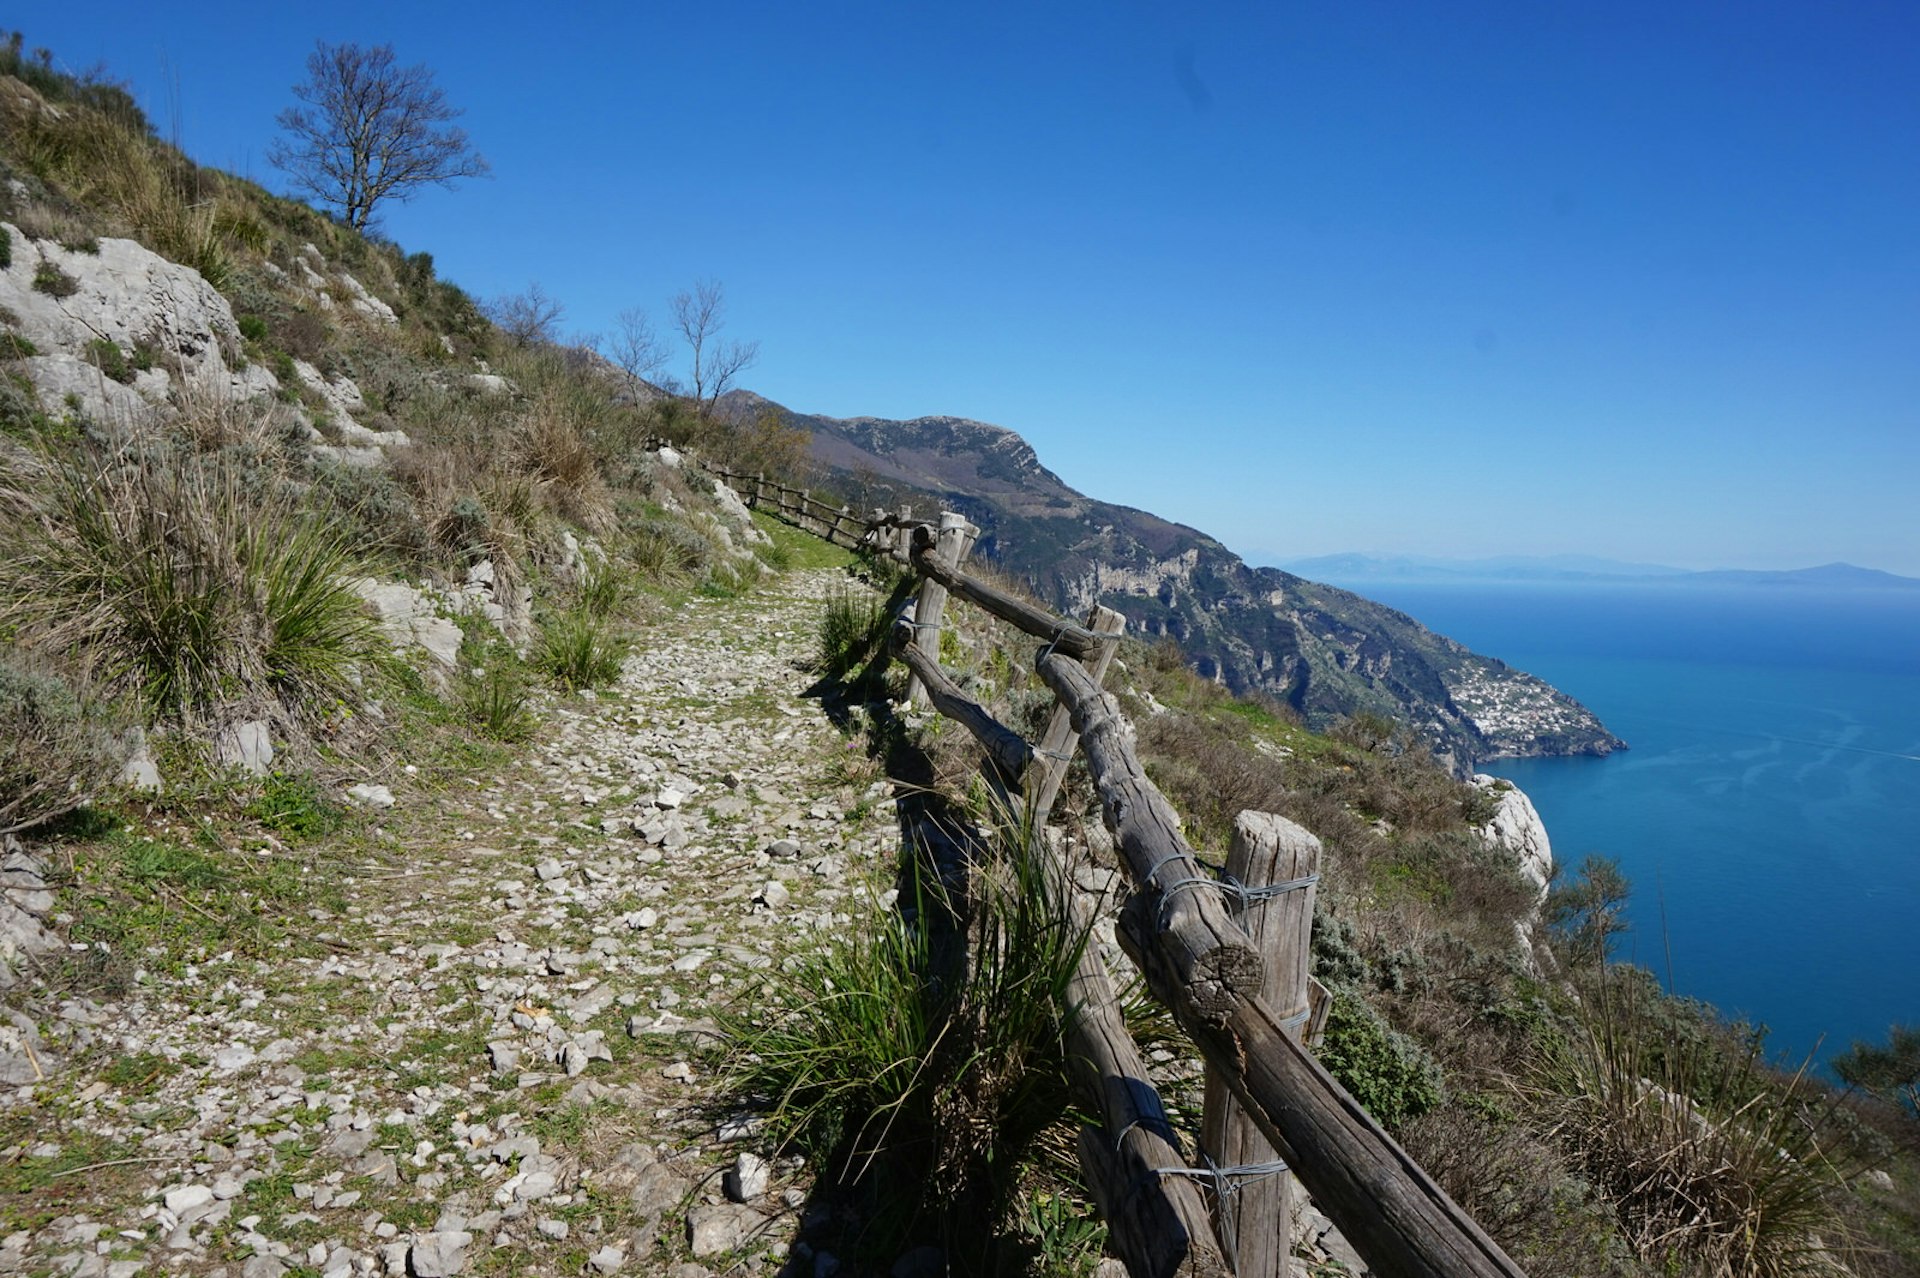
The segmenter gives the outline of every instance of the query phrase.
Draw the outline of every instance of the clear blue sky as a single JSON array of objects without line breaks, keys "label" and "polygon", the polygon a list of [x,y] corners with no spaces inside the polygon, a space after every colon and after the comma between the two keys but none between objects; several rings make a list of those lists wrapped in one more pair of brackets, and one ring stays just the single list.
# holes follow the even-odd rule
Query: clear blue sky
[{"label": "clear blue sky", "polygon": [[72,70],[102,61],[197,158],[280,185],[262,158],[315,39],[394,44],[401,61],[431,64],[496,176],[388,210],[386,232],[482,298],[540,283],[586,332],[707,276],[725,282],[736,336],[760,340],[763,358],[743,384],[799,410],[841,415],[963,414],[1018,429],[1071,485],[1202,527],[1238,549],[1294,556],[1352,550],[1450,555],[1581,552],[1690,566],[1787,567],[1839,559],[1920,575],[1920,4],[1890,3],[1331,4],[567,4],[260,4],[65,4],[11,17]]}]

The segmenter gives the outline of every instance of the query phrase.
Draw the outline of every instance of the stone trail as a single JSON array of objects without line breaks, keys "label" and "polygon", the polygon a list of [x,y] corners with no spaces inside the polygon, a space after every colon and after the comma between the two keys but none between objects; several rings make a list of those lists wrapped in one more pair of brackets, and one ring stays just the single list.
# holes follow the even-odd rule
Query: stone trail
[{"label": "stone trail", "polygon": [[467,777],[434,794],[388,776],[397,803],[372,813],[374,861],[341,879],[344,911],[311,910],[311,945],[267,961],[220,953],[169,979],[142,973],[123,1002],[67,1001],[36,1040],[55,1072],[15,1077],[0,1107],[34,1116],[34,1143],[11,1154],[19,1169],[54,1165],[68,1147],[102,1151],[107,1166],[30,1186],[8,1216],[30,1224],[0,1239],[0,1271],[75,1275],[435,1275],[556,1272],[704,1274],[706,1263],[753,1272],[782,1263],[806,1198],[795,1164],[761,1158],[749,1119],[715,1117],[711,1012],[784,951],[848,929],[887,885],[897,836],[884,780],[866,772],[803,689],[821,602],[846,579],[817,569],[792,573],[738,600],[694,600],[646,628],[615,689],[549,702],[540,738],[499,775]]}]

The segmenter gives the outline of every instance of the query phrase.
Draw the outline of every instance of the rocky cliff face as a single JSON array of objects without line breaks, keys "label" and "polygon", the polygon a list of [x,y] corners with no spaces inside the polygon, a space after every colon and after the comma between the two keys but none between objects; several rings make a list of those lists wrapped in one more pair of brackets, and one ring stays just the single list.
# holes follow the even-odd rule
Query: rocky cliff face
[{"label": "rocky cliff face", "polygon": [[752,395],[738,395],[732,407],[745,417],[775,411],[812,436],[814,457],[866,506],[915,502],[922,511],[957,509],[983,529],[975,552],[1025,580],[1038,596],[1062,609],[1081,614],[1097,601],[1125,614],[1131,634],[1175,640],[1198,671],[1238,692],[1264,692],[1296,708],[1313,725],[1368,711],[1406,722],[1459,771],[1492,757],[1607,752],[1624,746],[1586,708],[1544,682],[1432,632],[1412,618],[1356,595],[1272,568],[1254,568],[1206,534],[1135,509],[1094,500],[1066,486],[1016,433],[988,424],[943,416],[895,422],[872,418],[836,419],[794,413]]}]

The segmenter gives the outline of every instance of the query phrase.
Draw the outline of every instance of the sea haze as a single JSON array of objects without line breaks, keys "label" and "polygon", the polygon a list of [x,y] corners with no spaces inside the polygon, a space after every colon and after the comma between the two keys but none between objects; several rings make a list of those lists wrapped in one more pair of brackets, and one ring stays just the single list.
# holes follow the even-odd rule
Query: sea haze
[{"label": "sea haze", "polygon": [[1593,709],[1632,749],[1604,759],[1501,760],[1485,768],[1522,786],[1542,811],[1557,860],[1568,865],[1593,852],[1617,858],[1635,887],[1620,955],[1668,976],[1676,992],[1708,1000],[1728,1015],[1769,1025],[1772,1051],[1827,1058],[1856,1038],[1880,1038],[1892,1022],[1920,1023],[1920,592],[1724,585],[1411,583],[1340,581],[1474,648],[1550,681]]}]

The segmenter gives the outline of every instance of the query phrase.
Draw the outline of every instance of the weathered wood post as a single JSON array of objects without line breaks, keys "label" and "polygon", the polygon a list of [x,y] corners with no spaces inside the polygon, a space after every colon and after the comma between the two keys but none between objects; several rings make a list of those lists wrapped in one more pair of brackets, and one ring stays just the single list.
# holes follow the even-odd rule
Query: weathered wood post
[{"label": "weathered wood post", "polygon": [[[1284,816],[1245,810],[1235,820],[1226,871],[1231,880],[1254,893],[1253,899],[1235,898],[1236,915],[1261,952],[1267,967],[1265,999],[1281,1012],[1288,1037],[1300,1042],[1309,1004],[1310,931],[1322,846],[1316,837]],[[1291,1239],[1292,1175],[1281,1169],[1257,1176],[1227,1177],[1216,1210],[1221,1243],[1239,1278],[1286,1278]],[[1208,1066],[1201,1146],[1216,1168],[1274,1167],[1280,1160],[1271,1143],[1239,1105],[1215,1068]]]},{"label": "weathered wood post", "polygon": [[[1073,729],[1071,713],[1064,704],[1056,704],[1044,734],[1035,751],[1035,762],[1026,779],[1026,800],[1033,828],[1037,831],[1045,825],[1070,763],[1077,737]],[[1113,656],[1117,637],[1125,628],[1125,617],[1117,611],[1096,604],[1088,615],[1087,628],[1104,639],[1096,651],[1081,659],[1095,685],[1102,685]]]},{"label": "weathered wood post", "polygon": [[912,508],[911,504],[901,503],[896,510],[896,519],[890,551],[894,558],[910,563],[912,544],[912,530],[909,526],[912,516]]},{"label": "weathered wood post", "polygon": [[[913,623],[915,643],[935,661],[939,659],[939,632],[948,592],[946,586],[932,577],[924,577],[921,582]],[[968,522],[956,512],[942,511],[935,543],[935,553],[941,563],[949,569],[957,569]],[[914,706],[924,708],[928,703],[926,688],[918,675],[912,675],[908,684],[908,699]]]}]

